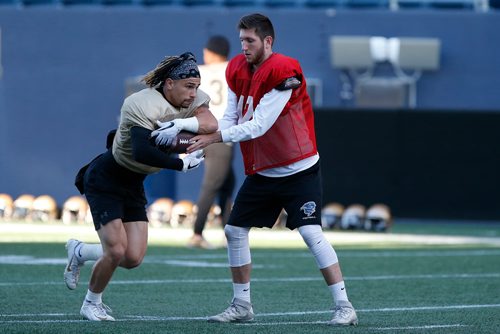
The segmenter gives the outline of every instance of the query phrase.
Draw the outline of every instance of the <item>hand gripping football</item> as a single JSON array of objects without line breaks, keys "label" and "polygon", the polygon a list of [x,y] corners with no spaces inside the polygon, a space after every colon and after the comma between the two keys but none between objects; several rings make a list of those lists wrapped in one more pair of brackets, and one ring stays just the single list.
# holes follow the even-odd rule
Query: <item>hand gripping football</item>
[{"label": "hand gripping football", "polygon": [[191,145],[190,141],[193,137],[197,135],[198,134],[191,132],[182,130],[173,139],[170,144],[162,145],[160,147],[161,150],[165,152],[170,154],[173,153],[186,153],[187,148]]}]

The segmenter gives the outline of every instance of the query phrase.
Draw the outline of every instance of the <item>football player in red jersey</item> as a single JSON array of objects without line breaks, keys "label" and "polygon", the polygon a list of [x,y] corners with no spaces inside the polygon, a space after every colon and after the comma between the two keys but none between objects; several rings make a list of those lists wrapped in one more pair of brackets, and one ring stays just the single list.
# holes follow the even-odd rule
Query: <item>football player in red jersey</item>
[{"label": "football player in red jersey", "polygon": [[228,106],[224,116],[219,122],[219,131],[212,134],[196,136],[192,139],[195,143],[188,148],[188,152],[193,152],[215,142],[240,142],[245,169],[246,178],[237,195],[225,232],[227,238],[229,263],[232,273],[234,297],[230,306],[223,312],[208,319],[212,322],[252,321],[254,317],[250,296],[250,276],[252,266],[248,234],[251,227],[273,227],[283,207],[288,215],[286,226],[293,231],[296,227],[314,256],[318,266],[332,294],[335,304],[333,317],[328,323],[332,325],[355,325],[359,322],[356,313],[348,298],[336,253],[323,234],[321,226],[322,186],[319,157],[316,145],[313,110],[306,88],[306,83],[299,61],[273,51],[274,29],[270,19],[260,13],[241,17],[238,26],[242,52],[229,62],[226,72],[226,78],[229,87]]}]

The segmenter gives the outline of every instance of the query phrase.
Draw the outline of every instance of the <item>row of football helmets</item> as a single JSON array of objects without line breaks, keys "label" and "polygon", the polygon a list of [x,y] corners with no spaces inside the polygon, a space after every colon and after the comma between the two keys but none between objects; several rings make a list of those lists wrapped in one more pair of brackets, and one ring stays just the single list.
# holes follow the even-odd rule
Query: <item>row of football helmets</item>
[{"label": "row of football helmets", "polygon": [[32,195],[26,194],[21,195],[14,200],[10,195],[2,193],[0,196],[0,219],[28,220],[33,221],[48,221],[57,219],[58,210],[56,201],[50,195],[43,195],[36,197]]},{"label": "row of football helmets", "polygon": [[[64,224],[79,223],[92,223],[92,219],[87,201],[83,196],[72,196],[65,201],[61,210],[58,209],[56,201],[50,195],[43,195],[36,197],[25,193],[14,200],[9,194],[0,193],[0,219],[7,220],[41,221],[46,222],[60,219]],[[383,204],[375,204],[367,208],[360,204],[353,204],[346,207],[339,203],[329,203],[322,208],[322,225],[324,229],[360,230],[375,231],[387,231],[394,224],[389,207]],[[173,227],[192,225],[196,219],[197,209],[196,205],[187,199],[176,202],[169,198],[158,198],[147,209],[148,217],[152,226],[164,226],[169,225]],[[221,224],[220,209],[219,205],[213,205],[208,214],[207,221],[209,225]],[[276,225],[284,225],[286,221],[286,212],[281,213]]]},{"label": "row of football helmets", "polygon": [[56,200],[49,195],[34,196],[30,194],[23,194],[14,199],[8,194],[2,193],[0,196],[0,219],[6,220],[35,221],[47,222],[59,219],[68,224],[74,221],[83,222],[89,222],[88,217],[90,216],[88,210],[88,205],[84,197],[78,196],[73,196],[66,200],[61,210],[59,210]]},{"label": "row of football helmets", "polygon": [[[171,198],[157,198],[147,209],[149,221],[153,226],[171,225],[171,227],[186,226],[191,226],[195,221],[197,214],[197,206],[191,200],[181,200],[175,203]],[[209,211],[207,218],[207,224],[212,225],[221,224],[221,210],[219,206],[214,204]]]},{"label": "row of football helmets", "polygon": [[344,230],[362,230],[380,232],[384,232],[391,228],[393,221],[390,209],[387,205],[378,203],[368,207],[366,207],[360,204],[352,204],[346,207],[339,203],[329,203],[322,208],[322,225],[324,229],[334,229],[336,228]]},{"label": "row of football helmets", "polygon": [[[0,220],[40,221],[45,222],[53,221],[59,219],[65,224],[80,223],[92,223],[92,219],[89,206],[84,196],[72,196],[65,201],[60,211],[55,200],[55,199],[48,195],[42,195],[37,197],[28,194],[24,194],[14,199],[9,195],[1,192],[0,197]],[[172,199],[166,198],[159,198],[150,205],[147,209],[148,217],[152,226],[156,226],[169,225],[173,227],[184,225],[184,226],[193,224],[196,217],[197,208],[195,204],[188,200],[181,200],[175,203]],[[214,205],[211,209],[207,220],[209,224],[213,224],[220,223],[220,206]]]}]

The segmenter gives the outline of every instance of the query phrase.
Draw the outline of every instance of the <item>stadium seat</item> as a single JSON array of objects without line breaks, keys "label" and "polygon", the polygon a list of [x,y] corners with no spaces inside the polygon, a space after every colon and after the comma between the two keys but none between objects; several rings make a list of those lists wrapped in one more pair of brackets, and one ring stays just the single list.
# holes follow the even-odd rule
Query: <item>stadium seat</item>
[{"label": "stadium seat", "polygon": [[108,6],[121,5],[131,5],[135,4],[135,0],[101,0],[101,4]]},{"label": "stadium seat", "polygon": [[416,9],[423,8],[428,6],[428,0],[397,0],[398,7],[401,8]]},{"label": "stadium seat", "polygon": [[348,0],[343,4],[347,7],[358,8],[388,8],[389,2],[388,0]]},{"label": "stadium seat", "polygon": [[430,0],[428,5],[432,8],[443,9],[472,9],[474,8],[474,4],[473,0]]},{"label": "stadium seat", "polygon": [[20,3],[20,1],[16,0],[0,0],[0,6],[9,5],[19,5]]},{"label": "stadium seat", "polygon": [[[141,4],[145,5],[146,6],[157,6],[169,5],[173,4],[173,0],[139,0]],[[132,93],[131,91],[130,94]]]},{"label": "stadium seat", "polygon": [[27,6],[46,5],[54,5],[58,3],[58,1],[54,0],[21,0],[20,3]]},{"label": "stadium seat", "polygon": [[489,0],[489,7],[492,9],[500,10],[500,0]]},{"label": "stadium seat", "polygon": [[216,4],[216,1],[214,0],[181,0],[181,4],[187,6],[212,6]]},{"label": "stadium seat", "polygon": [[305,1],[304,5],[308,7],[338,7],[342,5],[344,1],[342,0],[305,0]]},{"label": "stadium seat", "polygon": [[271,7],[294,7],[299,5],[299,1],[297,0],[264,0],[263,3],[264,6]]},{"label": "stadium seat", "polygon": [[229,7],[245,7],[254,6],[258,4],[256,0],[222,0],[222,5]]},{"label": "stadium seat", "polygon": [[75,5],[95,5],[100,3],[100,0],[61,0],[61,4],[66,5],[70,5],[68,6]]}]

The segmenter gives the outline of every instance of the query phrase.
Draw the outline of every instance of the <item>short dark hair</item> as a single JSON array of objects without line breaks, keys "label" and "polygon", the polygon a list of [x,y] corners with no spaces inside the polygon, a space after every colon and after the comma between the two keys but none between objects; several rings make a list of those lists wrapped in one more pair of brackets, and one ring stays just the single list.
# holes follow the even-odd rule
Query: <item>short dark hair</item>
[{"label": "short dark hair", "polygon": [[210,38],[207,42],[205,48],[217,54],[226,58],[229,56],[230,46],[229,42],[227,38],[221,35],[217,35],[210,37]]},{"label": "short dark hair", "polygon": [[271,20],[266,16],[259,13],[254,13],[242,17],[239,22],[237,28],[240,29],[255,29],[255,33],[259,36],[262,41],[266,36],[271,36],[274,43],[275,36],[274,29]]}]

